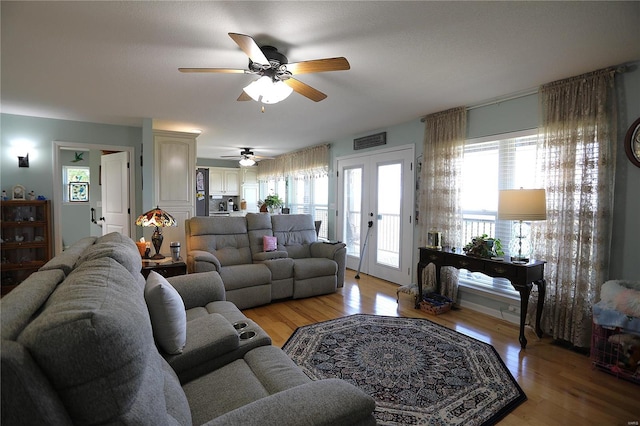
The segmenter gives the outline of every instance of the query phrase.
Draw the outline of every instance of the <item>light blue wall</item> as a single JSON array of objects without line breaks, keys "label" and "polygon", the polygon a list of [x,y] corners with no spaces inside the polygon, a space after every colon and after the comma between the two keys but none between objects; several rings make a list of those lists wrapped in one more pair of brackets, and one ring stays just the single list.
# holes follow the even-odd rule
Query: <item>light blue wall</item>
[{"label": "light blue wall", "polygon": [[[5,114],[0,114],[0,186],[9,193],[12,186],[16,184],[23,184],[29,190],[34,190],[37,195],[42,195],[49,199],[53,198],[53,141],[58,141],[111,146],[115,145],[135,147],[135,157],[139,157],[142,132],[142,128],[40,118]],[[29,154],[30,168],[18,168],[14,149],[26,146]],[[138,161],[132,161],[136,168],[136,206],[140,205],[141,196]],[[86,208],[81,207],[74,210],[80,222],[88,222],[89,213],[85,212]],[[85,236],[92,234],[96,231],[87,228]],[[90,153],[86,153],[84,157],[91,158]],[[76,238],[70,235],[70,239]]]}]

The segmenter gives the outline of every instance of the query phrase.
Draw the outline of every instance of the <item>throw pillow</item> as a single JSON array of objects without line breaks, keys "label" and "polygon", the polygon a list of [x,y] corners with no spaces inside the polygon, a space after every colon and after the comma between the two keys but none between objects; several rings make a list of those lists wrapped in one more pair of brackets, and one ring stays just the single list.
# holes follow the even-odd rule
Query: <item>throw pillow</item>
[{"label": "throw pillow", "polygon": [[277,237],[271,236],[263,236],[263,244],[264,250],[265,252],[274,251],[277,249]]},{"label": "throw pillow", "polygon": [[183,300],[179,294],[163,276],[152,270],[147,279],[144,292],[144,295],[151,321],[154,336],[159,346],[166,352],[170,354],[181,354],[186,344],[186,312]]}]

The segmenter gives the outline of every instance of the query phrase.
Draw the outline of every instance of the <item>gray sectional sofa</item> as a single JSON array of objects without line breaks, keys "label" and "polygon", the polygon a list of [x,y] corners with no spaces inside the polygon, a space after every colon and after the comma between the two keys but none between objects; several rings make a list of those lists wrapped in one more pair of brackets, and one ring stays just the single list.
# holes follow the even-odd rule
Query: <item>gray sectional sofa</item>
[{"label": "gray sectional sofa", "polygon": [[[195,217],[187,220],[185,224],[186,233],[187,265],[190,272],[218,271],[226,289],[227,298],[241,309],[248,308],[269,303],[273,300],[289,298],[301,298],[331,293],[343,286],[346,264],[346,244],[318,241],[313,216],[306,214],[282,215],[271,215],[267,213],[249,213],[244,217]],[[264,251],[264,236],[277,237],[277,249],[272,251]]]},{"label": "gray sectional sofa", "polygon": [[[244,316],[237,307],[225,299],[225,291],[219,274],[214,271],[169,278],[170,286],[162,276],[152,274],[146,281],[141,274],[141,260],[133,240],[114,233],[98,238],[86,238],[52,260],[0,300],[1,324],[1,424],[14,425],[54,424],[207,425],[301,425],[375,424],[372,414],[375,405],[372,399],[357,388],[341,380],[312,381],[278,348],[272,346],[269,336],[256,324]],[[183,339],[172,355],[163,350],[165,325],[162,320],[176,315],[185,322],[174,321],[185,334],[178,336],[169,333],[169,339]],[[160,304],[152,296],[158,288],[162,289]],[[157,309],[167,309],[167,316],[157,315]],[[149,285],[152,277],[159,286]]]}]

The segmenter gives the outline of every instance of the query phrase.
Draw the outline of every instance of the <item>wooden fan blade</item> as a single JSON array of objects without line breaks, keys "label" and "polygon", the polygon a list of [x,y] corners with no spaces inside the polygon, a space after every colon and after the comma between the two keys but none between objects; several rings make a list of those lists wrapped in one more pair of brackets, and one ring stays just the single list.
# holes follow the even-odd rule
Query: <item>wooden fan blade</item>
[{"label": "wooden fan blade", "polygon": [[350,70],[350,65],[346,58],[342,57],[337,57],[335,58],[330,58],[306,61],[286,64],[286,68],[293,75],[321,72],[345,70]]},{"label": "wooden fan blade", "polygon": [[247,101],[254,100],[243,90],[240,95],[237,99],[237,101]]},{"label": "wooden fan blade", "polygon": [[236,42],[241,49],[252,61],[264,65],[269,65],[269,61],[264,54],[252,37],[246,35],[235,33],[228,33],[231,38]]},{"label": "wooden fan blade", "polygon": [[245,70],[239,69],[216,68],[178,68],[179,71],[185,73],[241,73],[245,74]]},{"label": "wooden fan blade", "polygon": [[298,93],[316,102],[318,102],[326,98],[327,95],[308,85],[300,81],[293,78],[289,78],[282,81],[286,84]]}]

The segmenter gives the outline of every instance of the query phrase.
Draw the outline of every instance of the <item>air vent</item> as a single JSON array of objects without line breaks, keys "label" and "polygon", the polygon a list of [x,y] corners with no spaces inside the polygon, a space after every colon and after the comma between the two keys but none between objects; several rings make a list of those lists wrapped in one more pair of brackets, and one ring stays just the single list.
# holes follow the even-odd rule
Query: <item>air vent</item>
[{"label": "air vent", "polygon": [[353,149],[356,150],[364,149],[382,145],[386,145],[386,132],[376,134],[372,135],[354,139],[354,144]]}]

